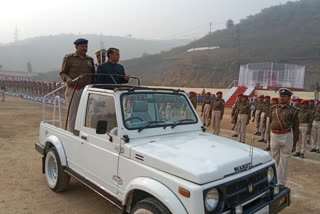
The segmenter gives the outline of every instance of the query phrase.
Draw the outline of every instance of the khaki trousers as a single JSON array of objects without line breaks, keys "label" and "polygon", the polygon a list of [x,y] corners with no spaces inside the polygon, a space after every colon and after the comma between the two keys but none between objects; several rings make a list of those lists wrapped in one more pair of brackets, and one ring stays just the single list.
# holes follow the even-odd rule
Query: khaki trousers
[{"label": "khaki trousers", "polygon": [[238,120],[239,118],[239,141],[241,142],[245,142],[246,138],[246,130],[248,119],[248,115],[240,114]]},{"label": "khaki trousers", "polygon": [[293,147],[293,132],[291,131],[290,133],[282,134],[276,134],[272,133],[270,134],[271,140],[271,146],[270,144],[272,158],[276,161],[277,169],[278,184],[285,185],[287,181],[289,163],[290,163],[292,147]]},{"label": "khaki trousers", "polygon": [[203,123],[207,125],[208,125],[209,119],[210,121],[210,117],[211,105],[209,104],[205,104],[204,108],[203,117]]},{"label": "khaki trousers", "polygon": [[212,121],[213,127],[213,134],[218,135],[220,134],[221,117],[222,112],[220,111],[213,111],[213,120],[212,118],[213,123]]},{"label": "khaki trousers", "polygon": [[240,116],[238,115],[236,119],[237,122],[236,123],[234,133],[236,135],[240,134],[239,133],[239,128],[240,124],[239,126],[239,120]]},{"label": "khaki trousers", "polygon": [[271,118],[267,117],[266,122],[266,126],[265,137],[265,141],[266,139],[269,146],[270,144],[270,133],[269,129],[270,125],[270,119]]},{"label": "khaki trousers", "polygon": [[[77,112],[81,96],[83,89],[79,90],[70,88],[67,87],[65,94],[66,101],[68,105],[68,109],[70,105],[68,120],[68,130],[73,133],[77,114]],[[71,106],[70,103],[73,92],[74,91],[75,91],[72,99]]]},{"label": "khaki trousers", "polygon": [[2,101],[5,101],[5,90],[0,90],[0,94],[2,94]]},{"label": "khaki trousers", "polygon": [[256,129],[258,133],[259,131],[260,119],[259,118],[260,110],[256,110],[255,115],[255,117]]},{"label": "khaki trousers", "polygon": [[320,148],[320,121],[313,121],[312,129],[311,133],[312,137],[312,149],[315,149],[319,150]]},{"label": "khaki trousers", "polygon": [[306,124],[300,123],[299,126],[299,132],[300,132],[299,136],[299,140],[297,144],[296,151],[301,153],[305,153],[306,147],[307,135],[306,135],[308,128],[308,124]]},{"label": "khaki trousers", "polygon": [[261,139],[266,139],[264,138],[265,136],[265,118],[266,114],[263,112],[262,111],[260,118],[259,132],[261,133]]}]

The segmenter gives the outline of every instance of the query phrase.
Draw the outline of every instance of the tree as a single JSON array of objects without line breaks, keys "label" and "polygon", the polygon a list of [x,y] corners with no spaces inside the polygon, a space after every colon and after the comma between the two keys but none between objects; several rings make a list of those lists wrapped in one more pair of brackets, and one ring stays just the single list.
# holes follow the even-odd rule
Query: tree
[{"label": "tree", "polygon": [[234,27],[234,21],[231,19],[229,19],[226,23],[226,28],[229,29],[233,27]]}]

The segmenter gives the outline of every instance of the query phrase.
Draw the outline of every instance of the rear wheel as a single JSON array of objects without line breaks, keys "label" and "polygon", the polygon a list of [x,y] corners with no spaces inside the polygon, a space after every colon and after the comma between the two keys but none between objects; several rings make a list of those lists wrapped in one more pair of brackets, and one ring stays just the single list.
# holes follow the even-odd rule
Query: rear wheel
[{"label": "rear wheel", "polygon": [[160,201],[153,197],[149,197],[138,202],[133,208],[131,212],[131,214],[171,214],[171,213],[166,206],[161,203]]},{"label": "rear wheel", "polygon": [[45,172],[47,183],[51,190],[55,192],[59,192],[64,191],[67,187],[69,183],[70,179],[70,177],[66,172],[65,173],[61,164],[60,158],[57,151],[55,147],[51,147],[49,151],[46,155],[45,162]]}]

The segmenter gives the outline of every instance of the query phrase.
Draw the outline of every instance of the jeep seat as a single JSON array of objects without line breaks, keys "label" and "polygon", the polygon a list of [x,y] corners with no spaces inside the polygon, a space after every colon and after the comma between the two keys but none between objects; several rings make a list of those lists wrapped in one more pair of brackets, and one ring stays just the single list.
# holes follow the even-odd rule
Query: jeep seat
[{"label": "jeep seat", "polygon": [[148,112],[148,104],[146,102],[140,101],[138,101],[134,103],[132,112],[133,112],[131,117],[138,117],[142,119],[144,120],[142,121],[151,121],[152,119]]}]

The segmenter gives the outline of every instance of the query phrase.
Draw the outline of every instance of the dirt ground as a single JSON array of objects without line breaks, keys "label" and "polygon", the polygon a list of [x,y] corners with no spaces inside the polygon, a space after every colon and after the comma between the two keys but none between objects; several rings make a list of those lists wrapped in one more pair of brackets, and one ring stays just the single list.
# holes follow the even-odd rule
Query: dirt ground
[{"label": "dirt ground", "polygon": [[[7,102],[0,102],[0,210],[0,214],[22,213],[27,214],[38,213],[42,214],[69,213],[85,214],[89,213],[104,214],[108,213],[112,214],[121,212],[109,203],[83,185],[73,180],[67,191],[58,194],[51,191],[47,186],[44,175],[41,172],[41,155],[35,151],[34,145],[38,140],[39,123],[42,119],[42,104],[13,97],[7,97]],[[315,214],[319,213],[320,205],[320,154],[316,154],[307,152],[304,160],[297,158],[292,158],[289,171],[289,178],[288,185],[292,191],[292,205],[281,213],[300,214]],[[221,135],[230,138],[232,134],[230,120],[230,109],[227,108],[223,122]],[[253,123],[250,123],[248,127],[248,133],[252,133],[255,131]],[[260,148],[264,148],[266,144],[257,142],[256,138],[254,145]],[[247,134],[247,142],[251,140],[252,134]],[[212,132],[210,126],[207,131]]]}]

